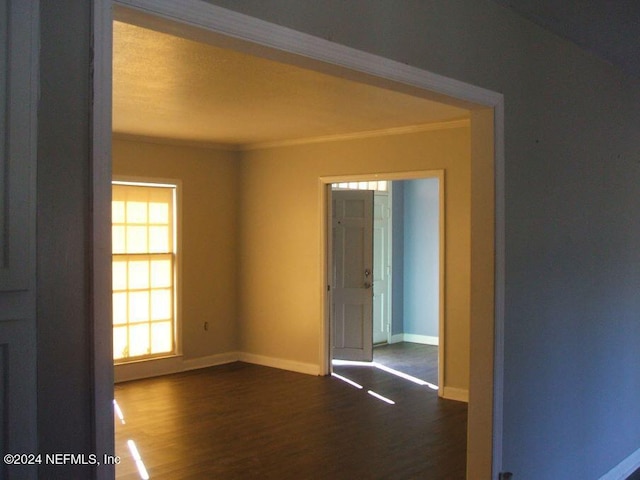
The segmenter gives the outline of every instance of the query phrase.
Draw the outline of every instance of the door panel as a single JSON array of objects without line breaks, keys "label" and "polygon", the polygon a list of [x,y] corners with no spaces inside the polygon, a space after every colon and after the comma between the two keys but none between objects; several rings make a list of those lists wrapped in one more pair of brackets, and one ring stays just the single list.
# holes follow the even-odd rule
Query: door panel
[{"label": "door panel", "polygon": [[373,253],[372,249],[373,239],[373,191],[334,191],[332,195],[332,235],[333,269],[332,290],[333,294],[332,317],[332,358],[337,359],[365,361],[372,361],[372,337]]}]

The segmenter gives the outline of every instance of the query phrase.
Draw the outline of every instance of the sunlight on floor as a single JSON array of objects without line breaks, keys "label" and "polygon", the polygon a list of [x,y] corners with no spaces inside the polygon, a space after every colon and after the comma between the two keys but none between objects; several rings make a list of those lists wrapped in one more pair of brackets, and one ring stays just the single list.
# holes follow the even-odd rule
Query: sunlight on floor
[{"label": "sunlight on floor", "polygon": [[365,362],[357,361],[339,360],[335,359],[331,361],[333,365],[342,366],[341,365],[374,367],[419,385],[427,386],[429,388],[433,390],[439,390],[438,386],[434,384],[409,375],[376,362]]},{"label": "sunlight on floor", "polygon": [[138,451],[134,441],[132,440],[128,440],[127,443],[129,447],[130,452],[134,459],[140,475],[141,480],[147,480],[150,478],[143,462]]},{"label": "sunlight on floor", "polygon": [[363,389],[363,386],[345,377],[335,373],[336,372],[332,372],[331,374],[332,376],[341,380],[359,389]]},{"label": "sunlight on floor", "polygon": [[124,419],[124,417],[122,411],[119,406],[116,400],[115,399],[113,400],[114,410],[115,412],[122,424],[124,424],[126,423]]},{"label": "sunlight on floor", "polygon": [[382,401],[392,405],[396,405],[394,401],[375,392],[371,390],[368,390],[367,393],[372,396]]}]

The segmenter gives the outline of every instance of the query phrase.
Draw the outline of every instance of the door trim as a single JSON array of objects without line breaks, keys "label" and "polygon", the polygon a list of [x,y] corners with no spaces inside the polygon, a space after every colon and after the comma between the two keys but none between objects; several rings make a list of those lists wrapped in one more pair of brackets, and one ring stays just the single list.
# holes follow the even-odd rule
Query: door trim
[{"label": "door trim", "polygon": [[[92,114],[93,129],[92,142],[93,193],[101,194],[92,198],[95,216],[93,271],[94,300],[101,305],[109,305],[109,291],[106,287],[110,273],[104,267],[104,258],[108,256],[97,236],[97,231],[105,227],[98,213],[107,211],[105,189],[111,178],[105,174],[110,165],[109,146],[103,141],[111,135],[111,113],[109,108],[101,108],[111,103],[111,6],[115,6],[115,13],[118,18],[135,18],[137,23],[167,31],[167,21],[174,22],[168,30],[194,40],[230,45],[235,48],[318,71],[460,106],[480,114],[487,110],[493,118],[485,125],[492,145],[480,152],[485,170],[488,163],[493,171],[491,190],[482,200],[493,201],[493,230],[490,237],[495,251],[490,278],[494,294],[489,303],[491,312],[474,320],[471,326],[470,371],[469,446],[467,450],[467,468],[477,476],[495,477],[502,467],[505,279],[505,182],[504,149],[504,98],[502,94],[446,77],[396,61],[352,48],[197,0],[94,0],[94,103]],[[100,347],[100,334],[108,329],[111,321],[104,312],[95,317],[93,350],[94,356],[95,424],[112,423],[104,411],[109,389],[105,384],[112,375],[111,359],[106,357],[108,348]],[[472,151],[472,171],[475,157]],[[475,408],[475,398],[481,400]]]},{"label": "door trim", "polygon": [[321,294],[323,309],[323,336],[320,349],[320,370],[322,375],[328,375],[332,373],[331,343],[332,307],[331,291],[327,288],[332,277],[332,257],[333,257],[331,236],[332,218],[332,194],[331,183],[383,180],[392,181],[414,180],[430,178],[437,178],[439,182],[439,240],[439,290],[438,294],[439,312],[438,326],[439,332],[438,369],[438,396],[443,397],[445,392],[444,385],[446,367],[445,358],[445,337],[446,333],[445,324],[446,313],[445,292],[445,260],[446,256],[445,233],[445,170],[404,171],[350,175],[324,176],[319,178],[320,186],[320,196],[319,201],[320,209],[321,227],[320,231],[324,233],[321,260],[324,266],[321,282]]}]

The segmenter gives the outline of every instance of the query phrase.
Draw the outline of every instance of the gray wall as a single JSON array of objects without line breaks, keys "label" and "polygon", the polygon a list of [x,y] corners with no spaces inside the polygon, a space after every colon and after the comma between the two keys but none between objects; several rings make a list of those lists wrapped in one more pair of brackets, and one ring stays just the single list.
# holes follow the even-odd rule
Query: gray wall
[{"label": "gray wall", "polygon": [[573,478],[589,479],[598,478],[640,447],[640,382],[640,324],[636,313],[640,310],[640,249],[636,248],[640,230],[640,124],[640,81],[624,77],[621,72],[487,0],[405,1],[371,0],[328,0],[321,2],[290,0],[208,0],[213,3],[342,44],[499,92],[505,95],[506,221],[506,262],[504,436],[504,467],[520,479]]},{"label": "gray wall", "polygon": [[[637,316],[640,309],[640,251],[637,247],[640,230],[640,82],[623,76],[615,69],[487,0],[390,1],[386,0],[326,0],[322,2],[290,0],[208,0],[213,3],[342,44],[505,94],[506,222],[506,262],[504,436],[503,465],[520,480],[558,478],[596,479],[640,447],[640,323]],[[85,452],[91,432],[87,332],[88,318],[87,211],[89,68],[90,41],[88,33],[91,2],[65,1],[65,8],[42,1],[42,107],[40,113],[38,194],[38,291],[42,296],[38,304],[39,450]],[[41,478],[80,478],[57,466]]]}]

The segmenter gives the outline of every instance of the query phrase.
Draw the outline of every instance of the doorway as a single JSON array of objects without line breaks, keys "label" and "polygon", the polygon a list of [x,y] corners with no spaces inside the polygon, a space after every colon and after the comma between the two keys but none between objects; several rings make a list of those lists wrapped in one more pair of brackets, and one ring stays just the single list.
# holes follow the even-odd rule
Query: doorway
[{"label": "doorway", "polygon": [[[444,171],[412,173],[413,179],[354,181],[348,177],[327,186],[328,204],[327,237],[327,276],[329,280],[327,295],[330,306],[330,330],[329,355],[334,365],[338,361],[351,361],[403,363],[413,370],[429,359],[431,382],[442,384],[445,368],[444,341],[440,342],[440,335],[445,333],[444,277],[445,239]],[[421,349],[418,345],[430,345]]]},{"label": "doorway", "polygon": [[[486,229],[485,225],[494,225],[493,216],[494,195],[493,172],[498,171],[498,189],[502,188],[501,178],[502,166],[502,96],[480,89],[419,71],[392,61],[364,55],[359,51],[356,59],[348,49],[338,49],[340,59],[335,60],[336,67],[321,66],[326,71],[339,71],[341,75],[373,82],[391,84],[399,90],[417,92],[426,95],[430,92],[438,92],[438,99],[446,93],[461,100],[454,100],[471,108],[472,141],[471,194],[473,204],[478,206],[472,213],[471,228],[477,230],[478,245],[471,247],[474,275],[480,275],[473,280],[472,301],[477,301],[478,314],[471,332],[471,352],[472,360],[471,388],[477,388],[477,398],[482,398],[470,419],[470,441],[480,447],[474,450],[475,459],[470,457],[469,467],[477,472],[491,470],[492,440],[499,437],[499,430],[492,436],[492,425],[499,427],[500,404],[496,403],[497,418],[492,415],[494,404],[493,387],[499,390],[501,366],[499,362],[496,367],[497,375],[494,380],[493,372],[494,292],[499,295],[502,290],[493,288],[493,257],[494,233],[498,232],[498,244],[501,245],[502,217],[498,219],[496,230]],[[257,45],[257,49],[268,49],[263,45],[269,45],[285,52],[290,56],[302,55],[307,63],[327,61],[328,44],[311,41],[306,37],[292,41],[292,33],[274,28],[267,32],[252,20],[209,5],[201,5],[205,12],[194,11],[175,13],[171,2],[159,0],[146,8],[152,12],[156,22],[161,18],[175,18],[198,27],[219,36],[227,35],[226,42],[232,37]],[[108,135],[108,115],[103,112],[95,112],[96,137]],[[107,49],[98,49],[96,56],[99,67],[109,72],[110,57]],[[324,331],[325,327],[320,327],[320,366],[328,366]],[[98,193],[96,202],[100,203],[104,195],[104,179],[96,175],[94,188]],[[98,356],[96,370],[108,369],[109,360]],[[94,158],[97,173],[104,170],[102,157],[98,155]],[[502,332],[499,322],[496,327],[497,345],[501,345]],[[105,88],[104,82],[97,80],[98,98]],[[112,26],[103,24],[98,30],[98,37]],[[319,289],[324,290],[327,280],[320,275]],[[498,191],[498,207],[501,214],[501,195]],[[497,264],[501,266],[502,251],[498,249],[499,258]],[[105,266],[96,269],[97,275],[106,270]],[[104,319],[104,315],[96,315],[96,319]],[[494,132],[494,111],[497,131]],[[323,266],[327,259],[320,258]],[[320,215],[322,223],[327,217]],[[99,205],[103,211],[107,205]],[[495,354],[500,358],[499,348]],[[487,255],[487,247],[492,252]]]}]

